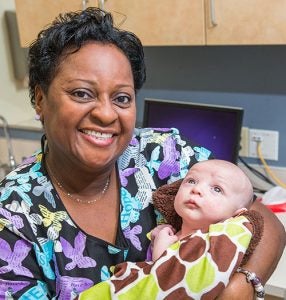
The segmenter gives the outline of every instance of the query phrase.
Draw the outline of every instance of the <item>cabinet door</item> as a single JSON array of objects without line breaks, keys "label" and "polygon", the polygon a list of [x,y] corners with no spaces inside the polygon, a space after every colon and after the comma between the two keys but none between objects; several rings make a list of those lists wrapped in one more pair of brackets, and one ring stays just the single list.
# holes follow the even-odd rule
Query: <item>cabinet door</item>
[{"label": "cabinet door", "polygon": [[57,15],[64,12],[80,10],[88,6],[98,6],[98,0],[90,0],[86,1],[78,0],[15,0],[16,12],[18,26],[20,38],[20,43],[22,47],[27,47],[36,37],[39,32],[47,25],[52,22]]},{"label": "cabinet door", "polygon": [[205,45],[205,39],[204,0],[180,0],[176,1],[172,0],[106,0],[103,8],[112,13],[116,24],[120,24],[121,28],[134,32],[141,40],[144,46],[161,45],[171,46],[174,45]]},{"label": "cabinet door", "polygon": [[[205,0],[206,8],[206,35],[207,45],[241,45],[286,44],[286,0],[213,0]],[[211,7],[213,3],[213,16],[217,25],[213,25],[211,21]]]}]

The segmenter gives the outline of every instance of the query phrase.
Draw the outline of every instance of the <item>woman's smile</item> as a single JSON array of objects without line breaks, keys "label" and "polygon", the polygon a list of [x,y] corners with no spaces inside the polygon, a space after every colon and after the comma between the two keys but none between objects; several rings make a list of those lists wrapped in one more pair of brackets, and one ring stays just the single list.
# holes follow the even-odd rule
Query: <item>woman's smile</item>
[{"label": "woman's smile", "polygon": [[97,146],[107,146],[111,145],[114,140],[114,135],[110,133],[98,132],[99,131],[89,130],[80,130],[80,132],[84,134],[83,137],[89,142]]}]

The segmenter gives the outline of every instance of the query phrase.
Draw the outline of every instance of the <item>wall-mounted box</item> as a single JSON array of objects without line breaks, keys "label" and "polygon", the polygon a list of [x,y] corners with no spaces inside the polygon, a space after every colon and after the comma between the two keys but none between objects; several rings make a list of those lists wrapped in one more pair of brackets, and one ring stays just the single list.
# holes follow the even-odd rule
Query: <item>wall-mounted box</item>
[{"label": "wall-mounted box", "polygon": [[9,42],[10,50],[13,64],[13,68],[15,79],[16,79],[22,82],[27,83],[28,78],[27,63],[28,52],[28,48],[25,48],[21,47],[16,16],[16,13],[13,11],[6,11],[5,14],[5,19],[7,27]]}]

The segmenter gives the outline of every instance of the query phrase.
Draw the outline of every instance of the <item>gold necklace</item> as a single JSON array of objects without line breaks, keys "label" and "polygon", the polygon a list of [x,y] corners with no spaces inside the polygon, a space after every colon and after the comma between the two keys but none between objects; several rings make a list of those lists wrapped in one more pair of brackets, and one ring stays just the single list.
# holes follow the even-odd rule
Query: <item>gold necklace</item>
[{"label": "gold necklace", "polygon": [[101,192],[100,194],[100,198],[96,198],[92,200],[85,201],[81,199],[76,197],[72,194],[66,191],[66,190],[63,186],[58,180],[52,172],[46,160],[46,167],[48,172],[55,181],[57,185],[63,192],[63,193],[71,199],[81,204],[92,204],[96,202],[104,195],[108,188],[110,183],[110,176],[108,177],[104,187]]}]

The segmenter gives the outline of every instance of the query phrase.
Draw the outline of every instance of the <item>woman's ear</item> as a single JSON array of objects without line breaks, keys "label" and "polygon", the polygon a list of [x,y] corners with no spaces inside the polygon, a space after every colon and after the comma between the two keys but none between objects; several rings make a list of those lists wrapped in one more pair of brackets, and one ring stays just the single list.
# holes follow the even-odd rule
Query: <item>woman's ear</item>
[{"label": "woman's ear", "polygon": [[35,88],[35,110],[37,115],[39,119],[43,124],[43,98],[45,97],[44,93],[42,89],[38,84]]}]

